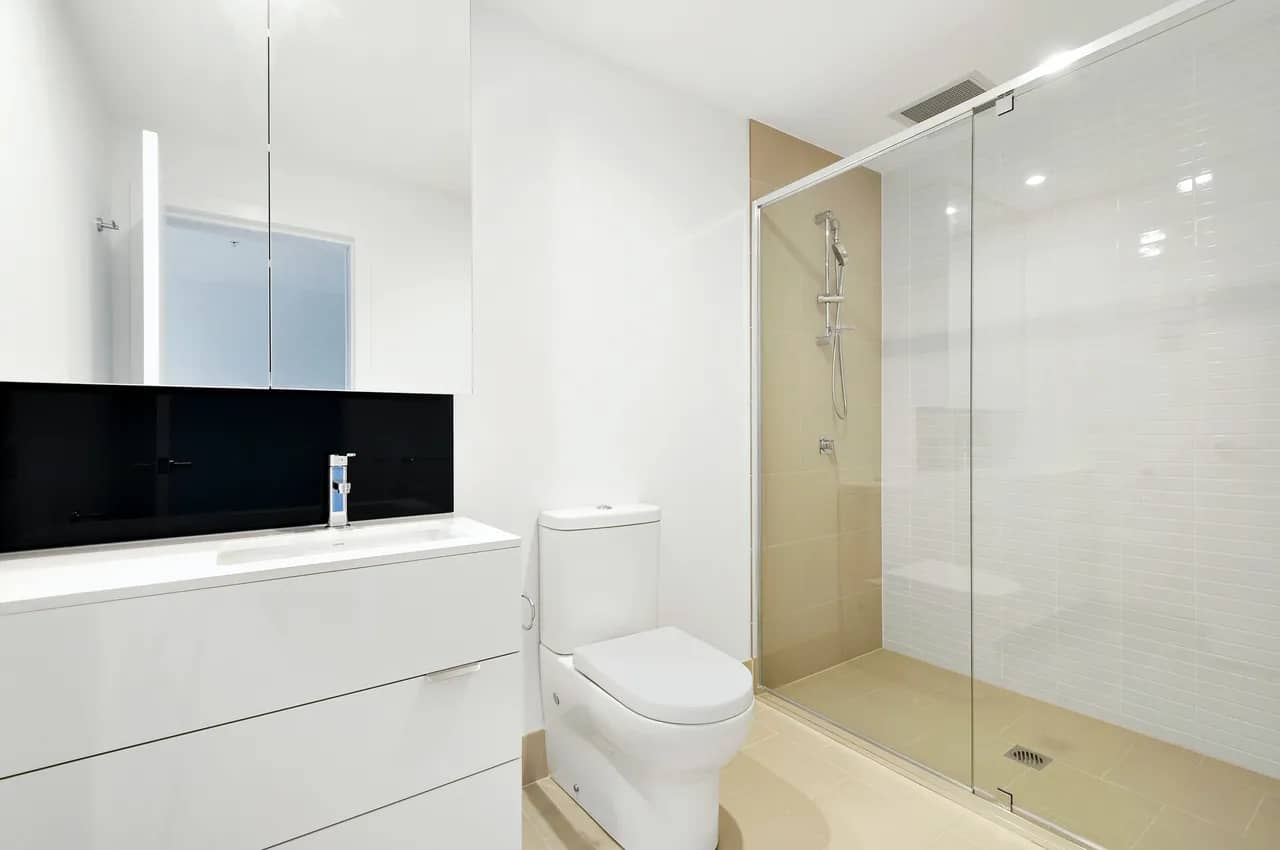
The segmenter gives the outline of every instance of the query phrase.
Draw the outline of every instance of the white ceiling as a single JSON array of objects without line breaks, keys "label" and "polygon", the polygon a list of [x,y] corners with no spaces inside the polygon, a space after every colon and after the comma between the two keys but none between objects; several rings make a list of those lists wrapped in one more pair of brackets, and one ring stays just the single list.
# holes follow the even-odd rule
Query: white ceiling
[{"label": "white ceiling", "polygon": [[734,113],[754,118],[844,155],[902,129],[889,115],[976,69],[997,84],[1024,72],[1058,50],[1076,47],[1166,5],[1166,0],[895,0],[653,0],[625,3],[614,0],[477,0],[475,5],[513,15],[542,33],[699,96]]},{"label": "white ceiling", "polygon": [[[854,0],[566,0],[475,0],[475,6],[510,14],[552,38],[688,92],[743,117],[752,117],[845,155],[902,128],[889,114],[976,69],[997,83],[1023,72],[1056,50],[1077,46],[1164,5],[1163,0],[904,0],[871,4]],[[273,0],[272,126],[277,156],[302,155],[461,193],[469,186],[468,0]],[[118,116],[214,138],[255,139],[265,131],[265,0],[63,0],[72,12],[92,70]]]}]

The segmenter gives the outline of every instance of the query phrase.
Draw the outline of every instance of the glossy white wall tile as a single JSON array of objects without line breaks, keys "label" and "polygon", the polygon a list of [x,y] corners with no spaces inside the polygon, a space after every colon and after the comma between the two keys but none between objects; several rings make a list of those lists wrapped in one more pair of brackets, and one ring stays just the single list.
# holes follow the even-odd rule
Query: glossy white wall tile
[{"label": "glossy white wall tile", "polygon": [[967,674],[970,656],[968,452],[971,122],[965,120],[907,146],[875,162],[882,175],[883,289],[882,464],[883,646]]},{"label": "glossy white wall tile", "polygon": [[[1280,134],[1280,15],[1262,3],[1240,2],[1022,96],[1011,115],[981,114],[975,127],[973,549],[974,666],[979,678],[1278,777],[1280,774],[1280,537],[1273,525],[1280,506],[1280,202],[1280,167],[1273,153]],[[958,670],[959,598],[893,585],[889,552],[907,564],[960,547],[963,529],[915,510],[921,498],[892,497],[886,487],[886,645]],[[954,376],[937,356],[913,348],[885,378],[886,435],[903,433],[902,455],[923,445],[910,431],[921,416],[919,386]],[[945,249],[940,232],[930,244],[913,244],[911,287],[897,297],[886,291],[886,320],[918,338],[920,324],[942,320],[938,301],[953,294],[944,278],[917,273],[921,258]],[[935,202],[885,180],[885,225],[926,218]],[[929,485],[940,502],[953,491],[941,478]],[[968,316],[953,316],[947,333],[961,334]],[[1025,185],[1030,174],[1047,176],[1038,188]]]}]

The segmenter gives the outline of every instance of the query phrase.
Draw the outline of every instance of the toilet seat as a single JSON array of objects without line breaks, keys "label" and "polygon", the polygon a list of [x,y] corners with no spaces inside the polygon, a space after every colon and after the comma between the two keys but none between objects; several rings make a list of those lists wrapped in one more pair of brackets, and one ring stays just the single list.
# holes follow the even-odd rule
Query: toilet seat
[{"label": "toilet seat", "polygon": [[574,669],[633,712],[652,720],[673,724],[694,725],[717,723],[738,715],[750,708],[753,700],[752,676],[742,664],[723,652],[674,627],[663,627],[579,647],[573,654]]}]

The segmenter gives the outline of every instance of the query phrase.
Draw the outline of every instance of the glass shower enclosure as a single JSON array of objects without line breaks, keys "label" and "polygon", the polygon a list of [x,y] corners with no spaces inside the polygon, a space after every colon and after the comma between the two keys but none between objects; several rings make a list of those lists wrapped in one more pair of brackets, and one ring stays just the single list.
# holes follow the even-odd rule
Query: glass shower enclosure
[{"label": "glass shower enclosure", "polygon": [[763,688],[921,769],[946,778],[1085,845],[1106,848],[1252,850],[1280,847],[1280,343],[1280,8],[1269,0],[1183,2],[1071,54],[1066,68],[1040,69],[754,203],[754,448],[758,677]]}]

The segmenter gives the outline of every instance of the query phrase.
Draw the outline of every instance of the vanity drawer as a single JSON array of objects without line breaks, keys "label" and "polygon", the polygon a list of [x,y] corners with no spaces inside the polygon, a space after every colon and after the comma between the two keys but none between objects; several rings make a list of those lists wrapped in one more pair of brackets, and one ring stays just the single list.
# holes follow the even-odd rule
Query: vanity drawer
[{"label": "vanity drawer", "polygon": [[521,763],[514,761],[384,808],[283,844],[279,850],[459,850],[521,850]]},{"label": "vanity drawer", "polygon": [[96,757],[0,781],[0,846],[43,850],[259,850],[520,757],[520,655],[513,654],[434,677],[422,677]]},{"label": "vanity drawer", "polygon": [[[0,777],[391,682],[434,670],[519,650],[520,550],[512,548],[0,616]],[[521,693],[518,685],[504,700]]]}]

